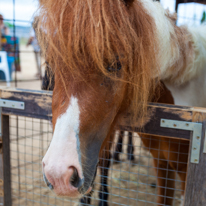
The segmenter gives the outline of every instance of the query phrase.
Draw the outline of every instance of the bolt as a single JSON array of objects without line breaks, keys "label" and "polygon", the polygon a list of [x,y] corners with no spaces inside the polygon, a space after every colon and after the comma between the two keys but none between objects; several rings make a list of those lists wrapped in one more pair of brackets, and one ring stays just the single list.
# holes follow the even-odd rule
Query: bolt
[{"label": "bolt", "polygon": [[187,124],[186,122],[186,126],[189,126],[188,122]]},{"label": "bolt", "polygon": [[196,159],[193,161],[198,162],[198,160]]},{"label": "bolt", "polygon": [[178,125],[175,124],[172,126],[176,127]]},{"label": "bolt", "polygon": [[199,141],[200,137],[199,136],[196,137]]},{"label": "bolt", "polygon": [[198,149],[194,147],[193,150],[194,150]]},{"label": "bolt", "polygon": [[164,119],[163,121],[162,119],[162,123],[165,123]]}]

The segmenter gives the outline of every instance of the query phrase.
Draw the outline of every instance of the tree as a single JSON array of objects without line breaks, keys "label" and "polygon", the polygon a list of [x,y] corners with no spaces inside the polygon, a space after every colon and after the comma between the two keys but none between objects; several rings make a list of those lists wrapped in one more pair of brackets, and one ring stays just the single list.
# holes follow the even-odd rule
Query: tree
[{"label": "tree", "polygon": [[8,28],[13,28],[14,26],[14,25],[8,22],[4,22],[5,26],[10,27]]},{"label": "tree", "polygon": [[206,20],[206,12],[204,11],[202,16],[201,23],[201,24],[205,22]]}]

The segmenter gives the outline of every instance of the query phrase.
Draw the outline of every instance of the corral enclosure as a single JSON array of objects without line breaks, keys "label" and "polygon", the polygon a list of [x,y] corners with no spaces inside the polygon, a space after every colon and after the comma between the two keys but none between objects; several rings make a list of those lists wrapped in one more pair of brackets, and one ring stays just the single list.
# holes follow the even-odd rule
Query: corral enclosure
[{"label": "corral enclosure", "polygon": [[[51,117],[51,101],[52,93],[36,91],[3,89],[2,87],[0,103],[5,105],[9,104],[8,100],[12,100],[14,105],[12,108],[2,107],[2,113],[3,151],[4,177],[0,176],[5,180],[3,184],[5,205],[79,205],[79,200],[72,200],[58,197],[46,187],[42,177],[42,171],[41,160],[47,149],[52,137],[52,130],[49,120]],[[180,130],[160,127],[160,122],[164,123],[166,117],[178,122],[176,126],[183,124],[188,125],[193,124],[192,121],[199,119],[200,123],[195,123],[204,128],[204,120],[205,110],[197,108],[184,107],[153,104],[150,108],[155,117],[143,129],[144,133],[165,136],[172,136],[177,138],[168,138],[169,152],[167,147],[163,150],[154,147],[154,137],[147,136],[151,141],[151,145],[146,148],[142,143],[136,132],[141,130],[137,127],[132,128],[126,125],[121,127],[121,131],[125,131],[123,139],[123,152],[121,152],[119,162],[110,159],[111,163],[110,168],[103,168],[109,171],[108,180],[109,198],[107,204],[112,205],[156,205],[157,193],[158,190],[156,174],[154,170],[157,169],[157,173],[164,170],[166,174],[165,183],[173,182],[175,185],[174,205],[180,205],[183,198],[181,196],[182,190],[181,185],[182,181],[176,176],[168,176],[174,169],[170,168],[168,163],[167,168],[157,168],[152,164],[153,159],[149,152],[156,150],[159,154],[163,151],[167,152],[168,157],[176,152],[178,159],[170,159],[171,162],[181,164],[181,157],[188,154],[180,150],[183,145],[188,147],[189,141],[196,137],[196,131]],[[200,139],[200,151],[199,164],[192,163],[192,157],[190,152],[188,163],[188,174],[186,192],[185,197],[186,205],[193,205],[193,202],[202,199],[205,193],[202,189],[206,179],[199,178],[195,173],[199,173],[204,177],[205,154],[203,153],[204,131]],[[100,200],[99,196],[100,180],[100,167],[98,171],[94,186],[94,193],[91,199],[91,205],[98,205]],[[128,131],[133,131],[134,161],[127,161],[128,152],[127,149]],[[120,132],[116,132],[115,142],[113,143],[112,151],[113,153]],[[24,105],[25,109],[15,109],[16,100],[18,104]],[[156,160],[161,161],[163,157],[159,156]],[[157,139],[156,143],[161,144],[161,141]],[[186,174],[183,170],[178,174]]]},{"label": "corral enclosure", "polygon": [[[78,200],[71,200],[57,197],[46,187],[42,177],[42,168],[41,161],[47,149],[52,137],[52,130],[49,121],[23,117],[18,117],[18,130],[16,123],[16,116],[10,116],[11,160],[12,184],[12,205],[74,205],[78,203]],[[127,130],[124,134],[123,151],[120,156],[120,161],[111,160],[111,165],[109,171],[108,182],[109,196],[108,205],[149,205],[155,205],[157,194],[156,182],[157,180],[156,175],[152,161],[152,157],[148,150],[145,148],[137,134],[138,133],[133,133],[134,152],[135,160],[131,162],[127,160],[127,147],[128,133]],[[92,197],[92,205],[98,205],[99,200],[98,193],[100,185],[100,174],[98,169],[97,177],[95,183],[94,195]],[[177,178],[175,182],[176,185],[174,205],[180,205],[181,199],[181,180]],[[176,145],[178,148],[180,141],[176,140]],[[116,143],[119,134],[117,131],[116,136]],[[115,142],[112,150],[114,151],[115,146]],[[189,144],[186,140],[184,144]],[[182,155],[180,150],[178,155]]]},{"label": "corral enclosure", "polygon": [[[6,115],[7,121],[6,126],[11,134],[5,133],[8,140],[4,155],[4,176],[5,180],[4,185],[1,186],[4,191],[6,206],[15,205],[23,206],[32,205],[79,205],[79,200],[72,200],[55,196],[55,194],[48,189],[43,181],[41,161],[50,143],[52,136],[52,130],[50,122],[50,115],[41,116],[37,107],[32,113],[16,115],[15,110],[4,110],[3,115],[3,122]],[[143,144],[137,132],[133,130],[134,160],[129,162],[128,157],[128,133],[132,128],[126,127],[121,129],[124,131],[123,144],[123,150],[119,151],[121,160],[117,161],[112,158],[110,168],[105,168],[105,170],[109,170],[108,183],[109,196],[108,205],[129,205],[148,206],[157,205],[156,201],[158,197],[157,175],[150,151],[155,150],[158,152],[166,152],[168,148],[164,150],[153,148],[152,144],[148,148]],[[185,23],[192,25],[198,25],[205,22],[204,12],[205,6],[203,6],[204,1],[198,1],[202,4],[192,3],[187,3],[187,1],[181,1],[178,10],[178,19],[177,24],[181,25]],[[12,36],[20,35],[21,42],[20,49],[16,52],[23,56],[25,49],[25,43],[29,35],[29,27],[31,23],[20,19],[12,18],[8,16],[4,20],[13,25],[11,32]],[[178,170],[178,164],[186,164],[178,158],[188,154],[180,149],[182,144],[189,148],[190,131],[183,135],[184,141],[177,138],[173,141],[168,137],[168,145],[179,149],[168,153],[168,157],[173,153],[177,154],[178,159],[172,160],[175,164],[178,162],[176,170]],[[179,206],[183,200],[181,196],[183,190],[181,186],[182,182],[177,174],[173,178],[167,175],[165,186],[166,188],[167,182],[173,181],[175,185],[174,206]],[[91,205],[98,205],[100,200],[99,195],[100,181],[101,177],[99,168],[95,182],[94,191],[92,198]],[[111,153],[113,154],[118,143],[120,130],[115,132],[115,141],[112,145]],[[14,1],[10,3],[14,10],[18,8],[19,1]],[[16,75],[13,74],[17,88],[19,84],[17,80],[22,80],[17,73]],[[168,174],[169,171],[174,171],[168,164],[168,168],[161,168]],[[6,99],[15,99],[15,96],[6,96],[0,97]],[[21,23],[28,24],[22,31],[22,27],[17,24]],[[9,167],[9,162],[7,158],[8,152],[10,156],[11,167]],[[169,7],[166,1],[162,2],[165,7]],[[192,198],[191,193],[187,192],[186,196]],[[45,104],[44,108],[50,106],[51,102]],[[156,160],[161,161],[163,157],[159,156]],[[17,101],[23,101],[28,98],[22,98]],[[187,121],[196,121],[192,118]],[[175,1],[171,4],[175,7]],[[191,108],[183,108],[189,111]],[[159,146],[162,140],[158,140]],[[10,184],[10,171],[11,173],[11,184]],[[189,191],[192,185],[188,185]],[[185,170],[180,173],[185,174]],[[159,118],[156,122],[160,123]],[[0,1],[0,9],[2,3]],[[9,191],[11,185],[11,193]],[[3,198],[1,203],[3,206]]]}]

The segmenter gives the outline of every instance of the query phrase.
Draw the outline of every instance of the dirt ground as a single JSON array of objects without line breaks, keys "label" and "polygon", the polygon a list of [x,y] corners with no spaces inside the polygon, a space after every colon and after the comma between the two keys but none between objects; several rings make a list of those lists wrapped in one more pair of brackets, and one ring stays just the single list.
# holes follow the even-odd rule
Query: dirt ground
[{"label": "dirt ground", "polygon": [[[49,121],[22,117],[10,116],[11,152],[12,182],[12,197],[13,205],[26,206],[33,206],[47,205],[60,206],[79,205],[79,200],[71,200],[64,198],[56,197],[45,185],[42,177],[41,160],[47,149],[52,137],[52,131]],[[124,141],[123,152],[120,157],[122,161],[118,164],[116,164],[112,161],[109,173],[108,181],[109,197],[108,206],[116,205],[141,206],[152,206],[156,205],[157,189],[155,186],[156,182],[156,176],[154,170],[150,153],[144,149],[140,139],[136,133],[133,136],[133,140],[135,148],[135,162],[128,162],[126,152],[127,133],[126,131]],[[20,54],[22,71],[17,73],[17,78],[20,80],[26,80],[35,79],[35,75],[37,72],[34,56],[31,47],[27,48],[25,46],[21,46],[21,50],[25,51]],[[40,89],[41,85],[41,81],[39,80],[34,81],[18,82],[18,88],[33,89]],[[99,201],[98,194],[98,190],[100,186],[100,174],[98,173],[95,182],[95,187],[91,205],[98,205]],[[180,197],[181,197],[179,180],[177,177],[174,206],[180,206]],[[6,83],[0,83],[0,86],[4,86]],[[14,88],[14,82],[10,85]]]}]

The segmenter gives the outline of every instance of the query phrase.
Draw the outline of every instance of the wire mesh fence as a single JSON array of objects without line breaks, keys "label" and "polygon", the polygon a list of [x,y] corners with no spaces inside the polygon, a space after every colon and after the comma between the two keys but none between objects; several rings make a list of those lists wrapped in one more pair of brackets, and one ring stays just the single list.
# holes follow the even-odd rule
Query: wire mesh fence
[{"label": "wire mesh fence", "polygon": [[[2,45],[5,41],[5,36],[11,36],[14,40],[12,50],[7,50],[10,54],[10,56],[15,58],[15,63],[10,67],[11,73],[14,73],[12,81],[14,81],[17,88],[18,82],[25,81],[37,80],[41,76],[26,77],[22,78],[21,75],[19,78],[18,72],[22,70],[22,66],[27,59],[31,59],[32,52],[36,56],[35,52],[31,49],[28,49],[26,46],[31,35],[32,31],[32,22],[35,14],[31,13],[28,18],[28,12],[26,8],[31,9],[29,4],[34,5],[32,11],[34,11],[38,8],[38,4],[37,0],[35,5],[33,0],[23,2],[18,0],[14,0],[10,1],[6,0],[2,0],[0,3],[1,7],[0,8],[0,15],[1,13],[5,16],[4,21],[5,26],[9,28],[9,34],[2,33],[3,30],[0,31],[1,40],[0,43],[0,47],[2,50]],[[197,25],[201,24],[205,22],[206,0],[166,0],[161,0],[160,2],[167,10],[167,8],[172,12],[177,12],[177,25],[185,25],[183,24],[192,25]],[[40,64],[38,62],[39,60],[36,62],[32,60],[34,65],[36,63],[38,68],[38,63],[41,67],[41,71],[45,70],[43,64],[44,60],[42,60]],[[24,10],[26,18],[23,18],[22,12],[23,11],[19,8],[27,5]],[[4,77],[1,77],[1,81],[3,81]],[[39,54],[38,55],[38,59],[40,59]],[[31,53],[30,56],[27,54]]]},{"label": "wire mesh fence", "polygon": [[[111,153],[112,158],[107,158],[99,157],[105,162],[110,162],[110,167],[99,166],[94,188],[94,192],[91,198],[91,204],[86,203],[83,205],[98,205],[100,201],[112,205],[130,205],[147,206],[156,205],[162,198],[164,203],[158,205],[165,205],[167,201],[173,200],[173,206],[181,205],[186,180],[187,164],[189,146],[189,142],[181,140],[176,140],[151,136],[138,135],[137,133],[130,133],[127,131],[117,131],[115,134],[115,141],[112,142]],[[10,116],[10,132],[12,187],[12,205],[79,205],[80,200],[71,200],[66,198],[56,197],[46,186],[42,177],[42,170],[41,161],[50,143],[52,136],[52,130],[49,121],[24,117],[14,116]],[[16,47],[11,51],[16,59],[20,56],[20,66],[29,52],[33,53],[33,50],[26,50],[25,46],[30,34],[31,25],[32,21],[25,21],[20,19],[16,19],[15,9],[19,2],[14,0],[9,3],[13,9],[13,18],[5,18],[4,22],[11,24],[10,33],[10,37],[17,37],[21,32],[17,26],[23,22],[26,26],[20,38],[20,48]],[[198,25],[205,22],[204,12],[206,9],[206,1],[194,1],[189,3],[185,0],[178,5],[177,22],[178,25],[188,24],[191,25]],[[100,192],[108,195],[108,200],[104,200],[99,197],[105,195],[99,194],[101,185],[108,187],[108,191]],[[14,79],[17,87],[20,80],[15,74]],[[108,172],[108,177],[101,173],[101,169]],[[17,72],[17,64],[13,64],[13,71]],[[102,176],[106,178],[107,182],[101,183]],[[176,1],[172,1],[173,7],[174,12],[175,6]],[[167,4],[161,1],[165,6],[167,9]],[[25,81],[31,81],[30,78]]]},{"label": "wire mesh fence", "polygon": [[[43,58],[40,53],[40,48],[37,46],[35,34],[32,28],[32,24],[34,15],[34,11],[38,9],[37,8],[38,2],[36,1],[3,0],[0,3],[1,24],[0,35],[0,51],[2,50],[7,52],[8,64],[9,66],[10,82],[13,82],[15,87],[21,87],[22,84],[18,84],[21,82],[28,82],[40,80],[44,71],[44,62]],[[5,82],[4,72],[0,71],[0,83]]]},{"label": "wire mesh fence", "polygon": [[[184,151],[187,150],[189,146],[187,141],[162,138],[142,135],[140,139],[139,134],[126,131],[116,131],[115,136],[115,140],[112,144],[111,151],[113,158],[100,157],[104,162],[109,161],[111,167],[106,167],[104,163],[103,166],[99,166],[95,182],[90,204],[86,203],[80,205],[98,205],[100,201],[109,205],[129,205],[148,206],[157,205],[158,198],[164,198],[165,204],[158,205],[165,205],[168,199],[172,199],[175,206],[181,205],[182,197],[184,190],[186,171],[188,153]],[[26,206],[29,205],[77,205],[81,204],[79,199],[72,199],[58,197],[48,189],[43,180],[42,173],[42,166],[41,161],[49,145],[52,138],[52,129],[49,121],[25,117],[10,116],[10,132],[11,164],[12,186],[12,205]],[[101,191],[101,198],[108,194],[108,200],[100,198],[100,188],[105,185],[108,190]],[[101,174],[101,170],[108,171],[108,175],[105,173]],[[104,182],[100,180],[104,177]],[[130,151],[127,150],[129,145]]]}]

